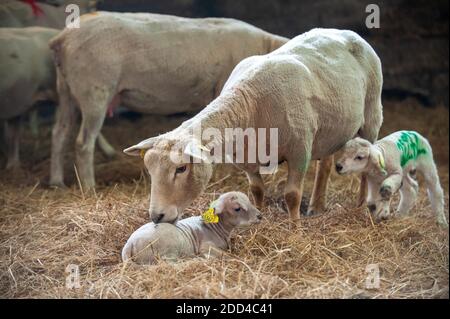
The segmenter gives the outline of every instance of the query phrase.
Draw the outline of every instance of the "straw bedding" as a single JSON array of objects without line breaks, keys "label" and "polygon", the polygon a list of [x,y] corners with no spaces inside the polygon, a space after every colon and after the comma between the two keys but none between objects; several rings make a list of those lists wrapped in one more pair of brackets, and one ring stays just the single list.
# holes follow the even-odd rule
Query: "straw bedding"
[{"label": "straw bedding", "polygon": [[[236,232],[232,239],[232,249],[221,259],[198,258],[172,263],[162,262],[154,267],[120,263],[120,251],[129,235],[148,220],[149,179],[142,167],[140,160],[119,155],[113,161],[96,152],[97,191],[95,195],[85,195],[78,187],[72,164],[67,165],[68,179],[72,186],[66,190],[54,190],[45,186],[48,177],[51,128],[49,123],[41,129],[38,138],[33,138],[26,129],[22,145],[23,169],[13,173],[0,170],[0,297],[9,298],[306,298],[448,298],[449,264],[448,231],[437,227],[425,191],[421,186],[419,198],[409,217],[374,224],[366,210],[354,208],[359,184],[357,177],[340,177],[333,173],[331,177],[328,210],[324,215],[303,218],[300,230],[291,230],[282,197],[282,189],[287,175],[284,166],[274,176],[266,176],[267,194],[263,222],[258,226]],[[401,102],[385,102],[385,121],[381,136],[400,129],[415,129],[428,138],[432,144],[446,198],[446,211],[448,219],[448,109],[441,107],[425,110],[412,99]],[[117,149],[177,126],[185,117],[147,117],[133,121],[123,118],[108,120],[103,132]],[[234,190],[249,192],[244,174],[229,167],[219,167],[206,192],[187,209],[186,216],[200,214],[219,193]],[[66,267],[71,264],[79,266],[80,288],[66,288]],[[368,289],[366,266],[375,264],[380,268],[380,288]],[[305,204],[312,186],[313,171],[311,167],[305,187]]]}]

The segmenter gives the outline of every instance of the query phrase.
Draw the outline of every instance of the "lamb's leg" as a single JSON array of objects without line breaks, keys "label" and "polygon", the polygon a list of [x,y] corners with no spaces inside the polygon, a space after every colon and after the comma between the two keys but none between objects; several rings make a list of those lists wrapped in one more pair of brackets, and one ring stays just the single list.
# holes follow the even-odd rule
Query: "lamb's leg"
[{"label": "lamb's leg", "polygon": [[357,207],[359,208],[364,206],[366,202],[366,199],[368,191],[367,178],[367,174],[363,173],[362,175],[361,173],[361,178],[359,194],[358,201],[358,205]]},{"label": "lamb's leg", "polygon": [[246,172],[249,182],[251,191],[255,202],[255,206],[259,209],[263,208],[264,194],[264,182],[259,172]]},{"label": "lamb's leg", "polygon": [[328,182],[333,162],[333,155],[316,162],[316,171],[314,184],[313,191],[306,216],[310,216],[317,213],[322,213],[326,210],[327,188]]},{"label": "lamb's leg", "polygon": [[60,187],[65,187],[64,182],[64,154],[73,130],[77,121],[77,106],[63,78],[62,79],[58,73],[58,80],[59,106],[57,106],[55,123],[52,132],[51,164],[50,173],[50,185]]},{"label": "lamb's leg", "polygon": [[97,140],[97,144],[99,147],[99,148],[106,157],[111,158],[115,156],[116,155],[116,151],[115,150],[101,132],[98,136]]},{"label": "lamb's leg", "polygon": [[440,184],[438,173],[436,166],[432,159],[427,163],[426,167],[421,169],[424,177],[428,195],[431,204],[432,210],[436,215],[437,221],[440,225],[444,227],[448,227],[448,223],[446,219],[444,208],[444,193]]},{"label": "lamb's leg", "polygon": [[[300,225],[300,209],[301,201],[303,193],[303,184],[306,170],[301,170],[297,167],[288,162],[288,176],[287,183],[285,189],[285,199],[291,221],[296,225]],[[301,165],[307,168],[309,165]]]},{"label": "lamb's leg", "polygon": [[414,205],[417,197],[418,187],[418,186],[417,182],[412,179],[409,177],[410,178],[405,178],[403,184],[399,190],[400,194],[400,199],[399,206],[398,206],[396,214],[399,215],[407,215],[411,209]]},{"label": "lamb's leg", "polygon": [[4,126],[4,133],[5,143],[7,147],[7,159],[6,170],[12,170],[16,169],[20,167],[20,161],[19,148],[21,125],[21,118],[19,115],[18,117],[5,121]]},{"label": "lamb's leg", "polygon": [[401,173],[394,173],[384,180],[381,186],[379,191],[382,198],[386,200],[390,199],[392,195],[398,191],[401,185],[403,177]]}]

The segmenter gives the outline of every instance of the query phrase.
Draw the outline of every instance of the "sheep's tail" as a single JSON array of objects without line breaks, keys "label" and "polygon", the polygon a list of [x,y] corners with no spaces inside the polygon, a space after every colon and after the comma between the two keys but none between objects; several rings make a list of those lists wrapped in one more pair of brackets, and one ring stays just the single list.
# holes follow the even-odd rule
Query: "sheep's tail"
[{"label": "sheep's tail", "polygon": [[61,68],[62,63],[63,51],[62,53],[64,39],[66,38],[67,34],[70,30],[66,29],[65,29],[59,33],[55,36],[49,40],[49,47],[53,53],[53,57],[55,65],[57,68]]}]

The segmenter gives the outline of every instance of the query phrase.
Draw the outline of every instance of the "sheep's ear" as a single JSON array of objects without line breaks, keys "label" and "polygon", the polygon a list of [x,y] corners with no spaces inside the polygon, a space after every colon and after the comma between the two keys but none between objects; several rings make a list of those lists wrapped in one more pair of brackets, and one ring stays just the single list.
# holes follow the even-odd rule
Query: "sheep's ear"
[{"label": "sheep's ear", "polygon": [[371,145],[370,148],[369,153],[370,151],[370,160],[374,167],[383,175],[387,175],[387,173],[385,169],[385,160],[383,155],[380,150],[378,150],[375,146]]},{"label": "sheep's ear", "polygon": [[144,157],[145,153],[148,149],[152,148],[156,140],[156,137],[151,137],[153,138],[146,139],[135,145],[130,147],[123,150],[124,153],[131,156],[139,156]]},{"label": "sheep's ear", "polygon": [[184,150],[184,154],[185,154],[192,157],[197,160],[200,161],[210,162],[210,156],[209,158],[210,150],[204,146],[198,141],[194,139],[187,144]]}]

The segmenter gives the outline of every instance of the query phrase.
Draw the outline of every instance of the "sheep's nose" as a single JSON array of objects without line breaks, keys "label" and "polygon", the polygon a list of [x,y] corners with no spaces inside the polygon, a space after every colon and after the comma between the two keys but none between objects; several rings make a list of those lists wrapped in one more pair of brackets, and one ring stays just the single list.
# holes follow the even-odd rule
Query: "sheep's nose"
[{"label": "sheep's nose", "polygon": [[160,222],[163,219],[164,215],[165,214],[152,214],[152,218],[151,216],[152,221],[156,224]]},{"label": "sheep's nose", "polygon": [[338,162],[335,166],[337,172],[341,172],[343,168],[343,166],[339,163]]},{"label": "sheep's nose", "polygon": [[372,204],[368,205],[368,208],[371,213],[374,213],[376,209],[376,205],[375,204]]},{"label": "sheep's nose", "polygon": [[262,220],[262,215],[260,214],[258,214],[257,217],[258,220]]}]

